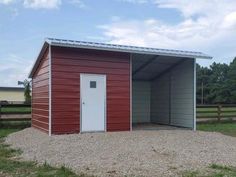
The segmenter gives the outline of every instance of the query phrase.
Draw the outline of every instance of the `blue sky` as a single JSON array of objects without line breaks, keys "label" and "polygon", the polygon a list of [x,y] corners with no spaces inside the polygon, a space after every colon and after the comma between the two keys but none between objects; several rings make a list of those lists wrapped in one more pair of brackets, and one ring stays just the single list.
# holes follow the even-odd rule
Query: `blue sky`
[{"label": "blue sky", "polygon": [[236,0],[200,0],[196,1],[182,0],[77,0],[0,0],[0,86],[16,86],[18,80],[23,80],[27,78],[28,74],[45,38],[50,37],[79,40],[104,42],[131,45],[190,50],[204,52],[213,56],[213,61],[198,60],[199,63],[206,66],[214,62],[229,63],[236,54]]}]

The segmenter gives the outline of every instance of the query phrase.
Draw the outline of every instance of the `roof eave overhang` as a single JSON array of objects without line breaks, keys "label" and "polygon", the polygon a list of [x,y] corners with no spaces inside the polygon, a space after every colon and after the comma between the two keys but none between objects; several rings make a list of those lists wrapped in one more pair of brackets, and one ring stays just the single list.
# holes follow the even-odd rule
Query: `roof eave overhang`
[{"label": "roof eave overhang", "polygon": [[118,52],[134,53],[137,54],[157,55],[164,56],[178,57],[191,58],[208,59],[212,59],[212,57],[204,54],[205,55],[195,55],[177,54],[161,52],[152,52],[148,51],[132,50],[127,50],[116,48],[115,48],[97,47],[84,45],[80,45],[66,44],[51,42],[49,43],[53,46],[65,47],[76,48],[90,49],[99,50],[109,51]]},{"label": "roof eave overhang", "polygon": [[29,74],[29,78],[32,78],[40,62],[41,58],[49,45],[54,46],[63,47],[78,48],[87,49],[100,50],[117,52],[121,52],[137,54],[157,55],[164,56],[176,57],[187,58],[191,58],[208,59],[212,59],[212,57],[204,54],[200,55],[195,55],[183,54],[179,53],[177,54],[173,53],[161,52],[154,52],[148,51],[132,50],[115,48],[99,47],[83,45],[80,45],[66,44],[54,42],[48,39],[47,38],[44,42],[39,54]]}]

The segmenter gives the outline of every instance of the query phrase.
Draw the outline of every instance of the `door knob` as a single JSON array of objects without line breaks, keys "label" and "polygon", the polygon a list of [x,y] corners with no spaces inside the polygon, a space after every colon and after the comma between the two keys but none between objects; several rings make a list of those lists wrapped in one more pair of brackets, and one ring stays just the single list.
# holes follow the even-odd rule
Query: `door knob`
[{"label": "door knob", "polygon": [[83,106],[85,103],[86,102],[82,102]]}]

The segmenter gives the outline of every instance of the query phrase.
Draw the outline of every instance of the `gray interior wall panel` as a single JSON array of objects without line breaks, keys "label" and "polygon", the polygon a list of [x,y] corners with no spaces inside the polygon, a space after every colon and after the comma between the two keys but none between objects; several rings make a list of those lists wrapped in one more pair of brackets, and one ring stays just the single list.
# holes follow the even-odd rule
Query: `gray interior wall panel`
[{"label": "gray interior wall panel", "polygon": [[194,82],[193,84],[194,77],[193,73],[194,67],[194,61],[192,60],[186,60],[186,61],[179,65],[174,68],[171,72],[171,125],[181,126],[191,128],[193,128],[194,111],[193,106],[194,108]]},{"label": "gray interior wall panel", "polygon": [[153,81],[149,82],[133,81],[132,94],[133,101],[132,102],[132,107],[133,123],[139,123],[150,122],[163,124],[167,124],[189,128],[193,128],[194,116],[194,59],[189,59],[173,68],[172,70]]},{"label": "gray interior wall panel", "polygon": [[151,122],[155,123],[168,124],[169,122],[170,104],[169,100],[170,102],[169,92],[170,84],[169,80],[170,80],[169,74],[166,74],[151,83]]},{"label": "gray interior wall panel", "polygon": [[194,102],[194,77],[193,73],[194,69],[194,60],[187,60],[182,63],[174,68],[169,72],[165,74],[151,83],[151,122],[164,124],[168,124],[182,127],[193,128],[194,114],[194,108],[193,110]]},{"label": "gray interior wall panel", "polygon": [[150,82],[142,81],[133,81],[132,90],[132,123],[146,123],[150,122]]}]

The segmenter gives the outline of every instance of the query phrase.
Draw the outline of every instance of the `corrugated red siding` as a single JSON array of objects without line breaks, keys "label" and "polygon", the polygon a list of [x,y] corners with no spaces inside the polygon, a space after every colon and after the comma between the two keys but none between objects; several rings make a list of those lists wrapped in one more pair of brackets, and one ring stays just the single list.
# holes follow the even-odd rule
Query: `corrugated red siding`
[{"label": "corrugated red siding", "polygon": [[107,74],[107,131],[121,131],[130,130],[130,65],[129,54],[125,53],[102,51],[83,49],[56,47],[52,47],[52,134],[70,133],[79,132],[80,130],[80,73]]},{"label": "corrugated red siding", "polygon": [[39,65],[32,79],[32,127],[39,129],[48,133],[49,129],[49,60],[48,49],[47,49],[43,56]]}]

